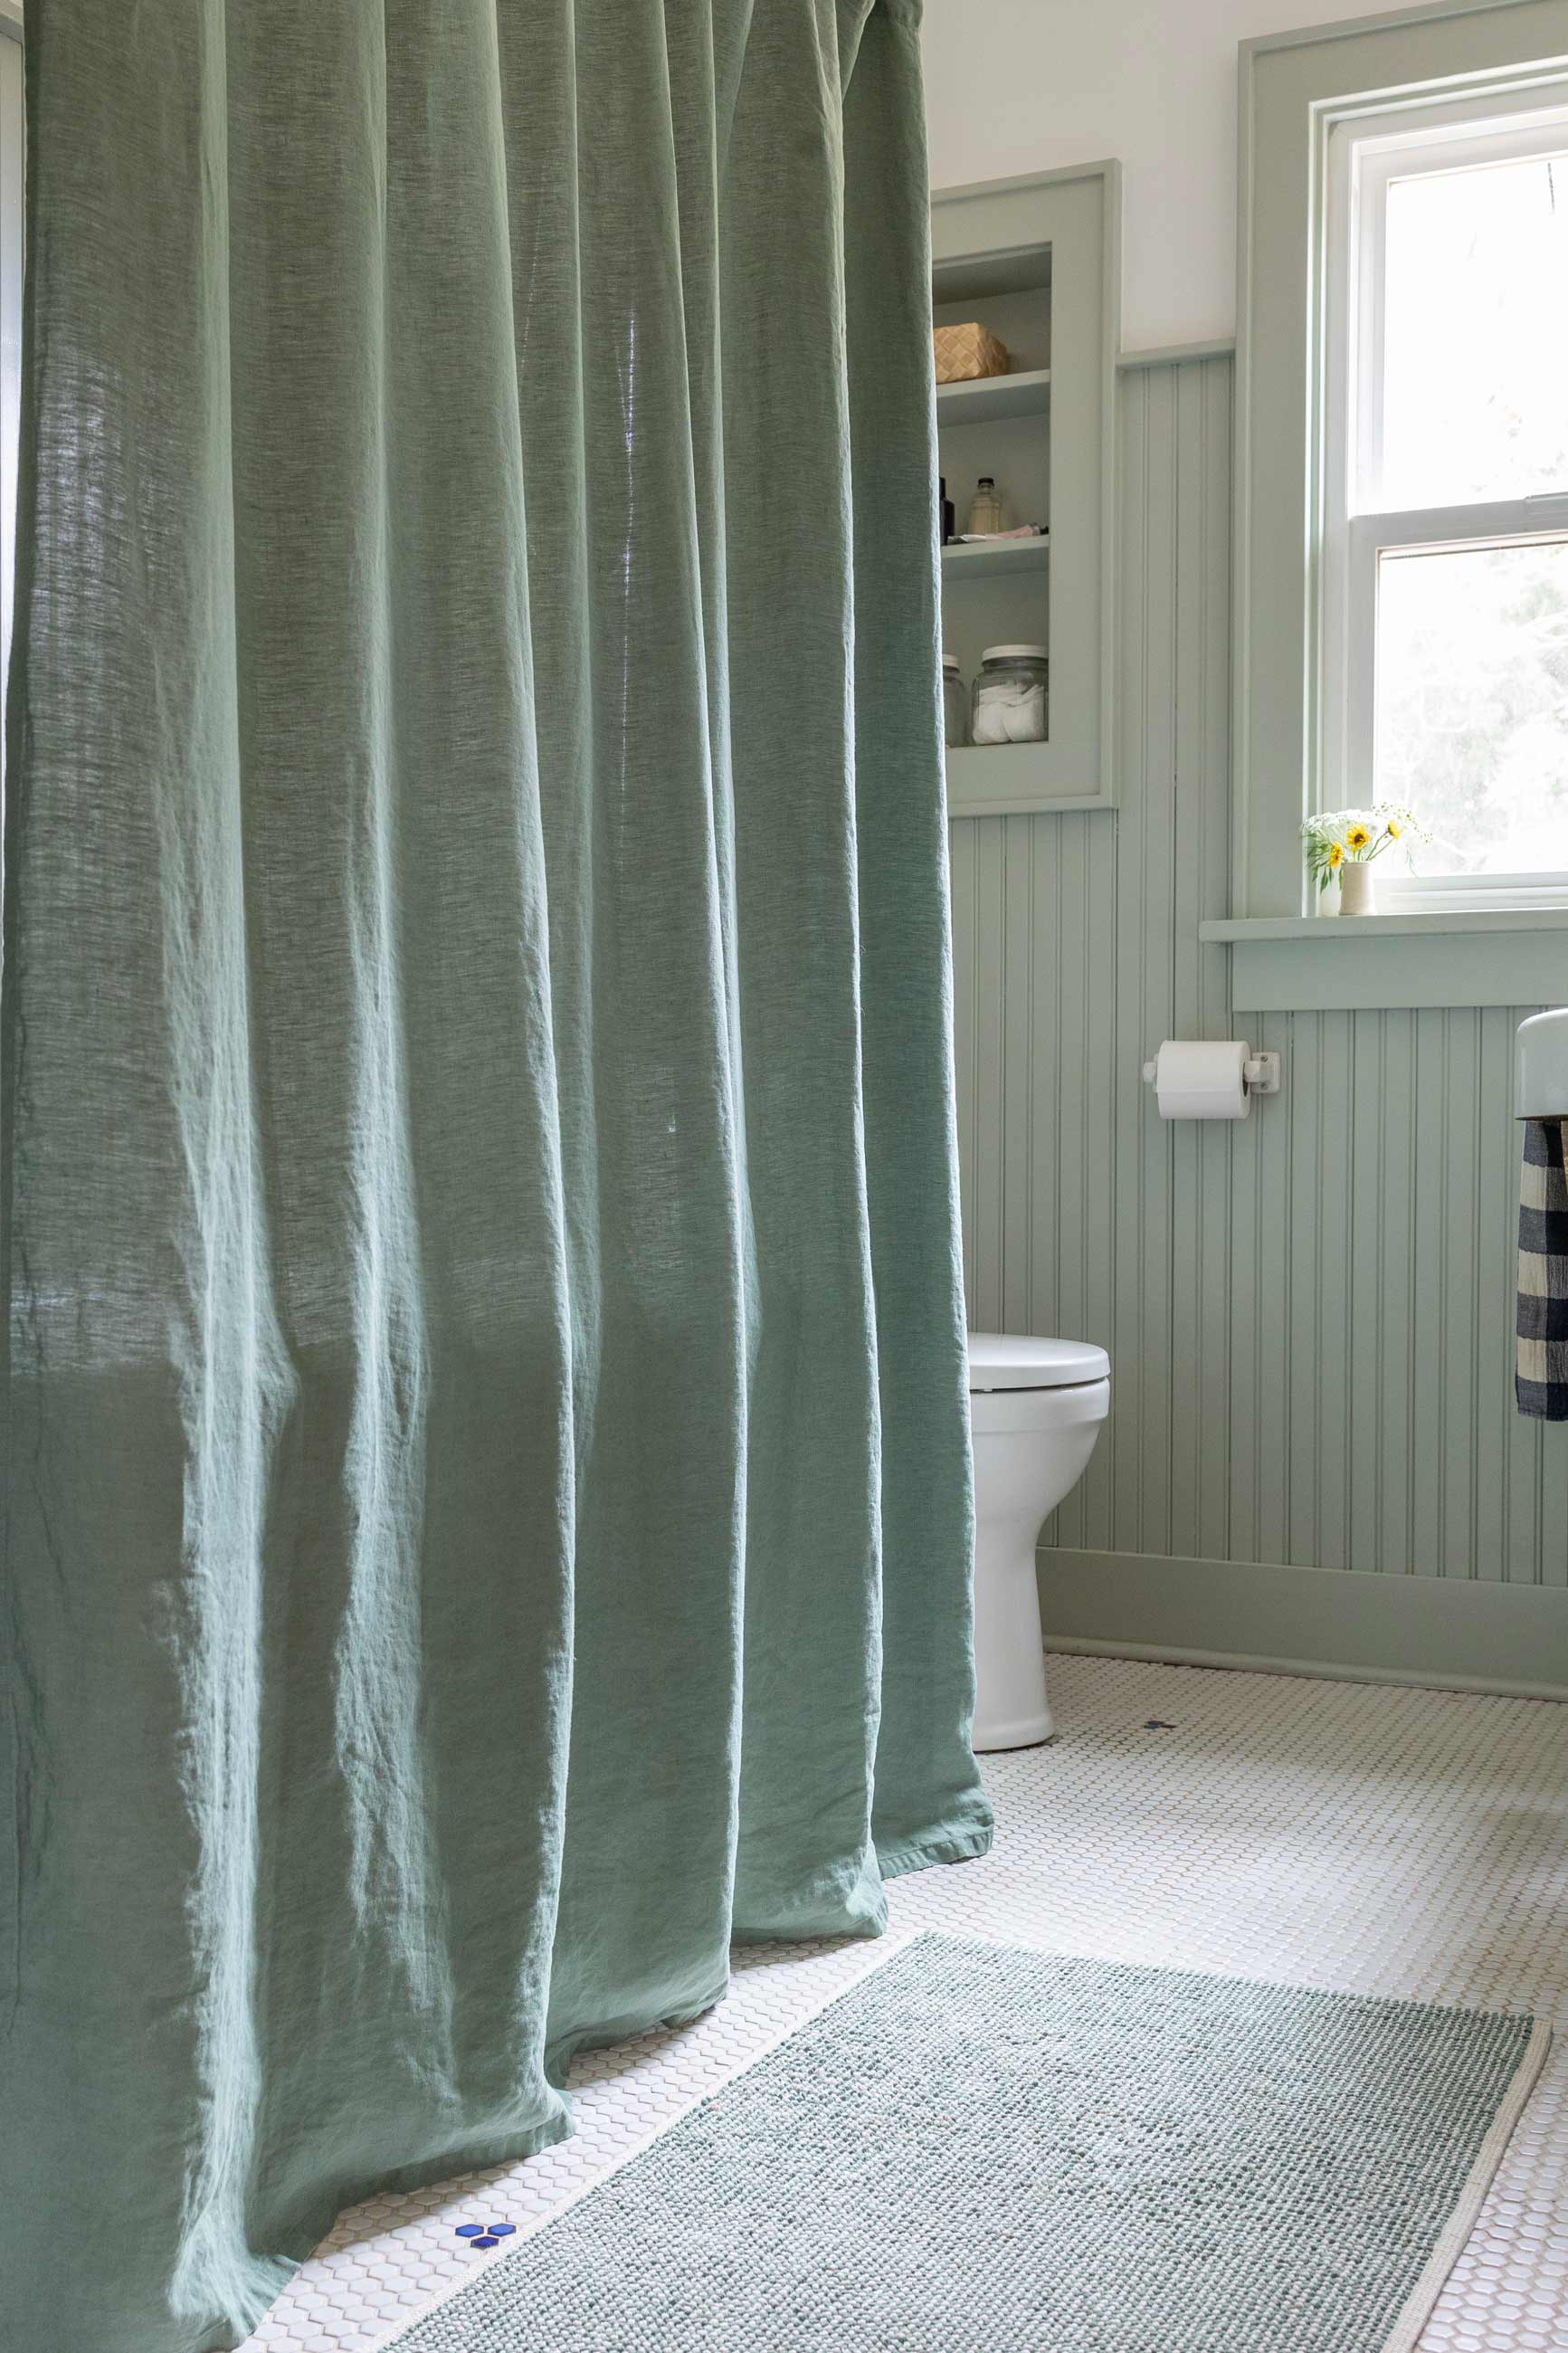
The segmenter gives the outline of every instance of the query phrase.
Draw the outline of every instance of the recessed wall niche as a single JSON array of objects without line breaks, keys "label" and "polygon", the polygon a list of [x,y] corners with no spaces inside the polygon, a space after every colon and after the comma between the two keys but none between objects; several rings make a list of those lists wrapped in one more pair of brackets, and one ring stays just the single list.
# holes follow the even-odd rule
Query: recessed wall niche
[{"label": "recessed wall niche", "polygon": [[1108,163],[1068,173],[940,191],[932,199],[933,314],[938,326],[980,320],[1008,349],[1007,374],[937,387],[939,463],[962,534],[979,477],[993,477],[1009,524],[1043,524],[1044,537],[946,545],[942,551],[943,643],[971,686],[988,645],[1043,643],[1050,663],[1047,741],[950,749],[947,755],[949,813],[955,817],[1108,804],[1110,797],[1110,710],[1112,404],[1118,317],[1119,166]]}]

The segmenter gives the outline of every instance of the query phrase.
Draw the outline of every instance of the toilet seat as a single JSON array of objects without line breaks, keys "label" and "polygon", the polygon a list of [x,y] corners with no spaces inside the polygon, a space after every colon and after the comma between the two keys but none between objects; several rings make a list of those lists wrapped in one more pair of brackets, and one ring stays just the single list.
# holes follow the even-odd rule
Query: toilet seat
[{"label": "toilet seat", "polygon": [[968,1338],[969,1388],[971,1394],[1060,1388],[1108,1380],[1110,1364],[1106,1351],[1098,1345],[1076,1341],[1026,1335],[972,1333]]},{"label": "toilet seat", "polygon": [[1006,1433],[1066,1431],[1082,1424],[1104,1421],[1110,1411],[1110,1382],[1108,1378],[1039,1388],[971,1391],[970,1417],[973,1438]]}]

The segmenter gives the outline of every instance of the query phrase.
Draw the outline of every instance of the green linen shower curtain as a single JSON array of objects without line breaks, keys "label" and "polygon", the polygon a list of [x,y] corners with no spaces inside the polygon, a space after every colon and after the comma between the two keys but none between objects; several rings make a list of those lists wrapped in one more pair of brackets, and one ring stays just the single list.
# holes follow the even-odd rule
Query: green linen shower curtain
[{"label": "green linen shower curtain", "polygon": [[8,1683],[17,1852],[6,1873],[0,2311],[26,2353],[187,2353],[233,2343],[345,2201],[535,2150],[568,2129],[559,2084],[573,2048],[700,2011],[724,1991],[728,1940],[877,1931],[887,1873],[983,1851],[990,1828],[968,1746],[970,1509],[941,780],[923,134],[913,0],[31,0],[28,26],[29,259],[3,989]]}]

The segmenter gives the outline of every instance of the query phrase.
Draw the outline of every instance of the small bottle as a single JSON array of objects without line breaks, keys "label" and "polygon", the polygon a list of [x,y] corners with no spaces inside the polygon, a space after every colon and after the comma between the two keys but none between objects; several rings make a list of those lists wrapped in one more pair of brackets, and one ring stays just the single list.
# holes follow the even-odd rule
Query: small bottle
[{"label": "small bottle", "polygon": [[939,478],[938,520],[939,523],[939,545],[945,547],[955,538],[955,510],[953,501],[947,498],[945,478]]},{"label": "small bottle", "polygon": [[1004,512],[1002,502],[996,491],[994,478],[983,477],[978,480],[976,493],[970,506],[966,529],[970,535],[1001,533],[1004,528]]}]

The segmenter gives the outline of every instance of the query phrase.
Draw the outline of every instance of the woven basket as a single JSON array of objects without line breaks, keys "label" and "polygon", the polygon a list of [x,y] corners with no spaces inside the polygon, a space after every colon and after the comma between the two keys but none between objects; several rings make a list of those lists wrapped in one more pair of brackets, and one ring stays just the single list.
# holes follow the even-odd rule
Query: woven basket
[{"label": "woven basket", "polygon": [[942,384],[964,381],[1006,374],[1010,363],[1006,348],[983,323],[973,322],[933,328],[936,382]]}]

